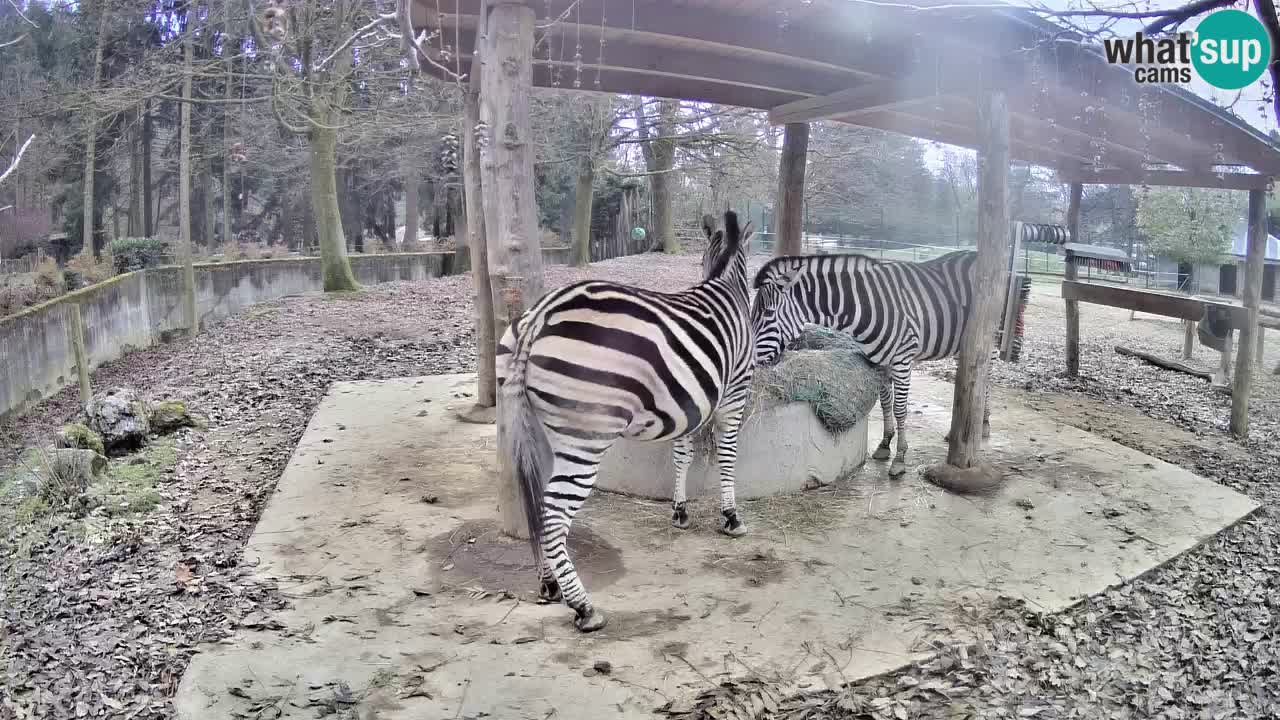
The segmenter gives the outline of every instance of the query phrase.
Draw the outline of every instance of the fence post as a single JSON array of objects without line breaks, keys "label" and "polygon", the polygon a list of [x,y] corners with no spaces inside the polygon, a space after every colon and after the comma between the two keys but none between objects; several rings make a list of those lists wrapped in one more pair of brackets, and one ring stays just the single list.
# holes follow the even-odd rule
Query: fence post
[{"label": "fence post", "polygon": [[81,308],[78,303],[71,303],[69,307],[70,315],[69,335],[77,368],[77,372],[82,409],[87,411],[92,399],[92,393],[87,356],[84,337],[84,329]]}]

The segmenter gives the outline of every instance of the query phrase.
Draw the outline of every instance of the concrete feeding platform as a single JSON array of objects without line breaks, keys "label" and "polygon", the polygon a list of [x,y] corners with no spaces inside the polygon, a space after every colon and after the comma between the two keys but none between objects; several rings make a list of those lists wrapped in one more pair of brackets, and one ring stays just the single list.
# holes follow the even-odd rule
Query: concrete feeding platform
[{"label": "concrete feeding platform", "polygon": [[[314,718],[320,704],[355,710],[359,718],[645,718],[668,699],[679,701],[724,678],[755,674],[794,688],[819,688],[891,669],[923,655],[931,642],[964,639],[972,622],[1000,596],[1024,599],[1032,609],[1050,612],[1144,572],[1202,541],[1256,508],[1249,499],[1179,468],[1061,423],[1018,404],[993,403],[989,459],[1011,472],[1011,480],[992,497],[955,497],[923,482],[919,469],[943,456],[952,387],[918,373],[913,381],[911,470],[901,481],[888,481],[886,464],[873,461],[832,488],[741,503],[752,535],[734,540],[717,534],[715,498],[692,502],[693,528],[684,532],[670,528],[668,505],[597,492],[574,525],[570,547],[595,601],[610,617],[608,628],[587,636],[573,629],[568,608],[533,604],[536,580],[526,543],[500,539],[495,526],[494,428],[456,422],[448,406],[470,404],[471,375],[336,384],[318,408],[245,550],[258,578],[276,581],[293,606],[275,617],[284,630],[244,630],[194,656],[175,701],[181,719],[224,718],[272,703],[286,718]],[[873,412],[868,432],[879,438],[879,412]],[[601,659],[612,665],[609,675],[591,669]]]},{"label": "concrete feeding platform", "polygon": [[[833,483],[861,466],[867,457],[867,422],[865,418],[848,430],[835,435],[824,428],[807,403],[793,402],[765,408],[748,416],[740,431],[735,496],[742,500],[799,491]],[[597,483],[599,489],[653,499],[671,500],[675,475],[672,442],[620,441],[604,455]],[[706,497],[717,503],[720,492],[719,473],[709,427],[695,441],[695,453],[686,478],[687,497],[692,498]]]}]

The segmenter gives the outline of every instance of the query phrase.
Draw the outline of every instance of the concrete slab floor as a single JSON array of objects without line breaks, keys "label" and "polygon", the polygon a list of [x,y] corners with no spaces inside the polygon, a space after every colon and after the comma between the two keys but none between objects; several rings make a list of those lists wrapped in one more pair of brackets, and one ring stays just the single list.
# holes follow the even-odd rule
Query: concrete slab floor
[{"label": "concrete slab floor", "polygon": [[[993,407],[989,459],[1012,473],[1006,487],[990,497],[954,497],[922,481],[920,468],[943,457],[952,386],[917,373],[913,385],[911,472],[891,483],[885,464],[872,461],[837,487],[742,503],[752,534],[735,541],[715,533],[716,501],[705,497],[694,502],[695,525],[686,532],[669,528],[667,505],[596,492],[574,527],[572,549],[596,603],[611,617],[607,629],[587,636],[574,631],[567,608],[532,603],[536,582],[526,543],[503,540],[495,530],[494,429],[457,422],[446,408],[470,403],[471,375],[336,384],[318,409],[245,551],[260,577],[275,579],[294,605],[276,618],[285,630],[247,631],[195,656],[175,700],[181,719],[251,717],[268,702],[288,718],[312,718],[323,704],[358,718],[640,718],[727,677],[757,675],[797,688],[832,685],[888,670],[925,655],[933,643],[960,639],[997,597],[1019,598],[1047,613],[1142,573],[1182,552],[1255,509],[1250,499],[1171,465],[1015,405]],[[880,432],[878,410],[869,422],[873,444]],[[608,674],[592,669],[602,659],[612,666]]]}]

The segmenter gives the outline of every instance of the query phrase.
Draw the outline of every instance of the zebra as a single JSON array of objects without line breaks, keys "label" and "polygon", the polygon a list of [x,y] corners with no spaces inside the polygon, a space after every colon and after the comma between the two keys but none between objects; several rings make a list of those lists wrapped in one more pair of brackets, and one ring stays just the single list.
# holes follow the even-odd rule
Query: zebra
[{"label": "zebra", "polygon": [[[915,362],[947,358],[957,355],[974,295],[976,251],[957,251],[920,263],[879,260],[855,254],[776,257],[759,270],[753,281],[755,293],[751,313],[758,366],[774,361],[807,324],[815,324],[850,333],[861,346],[869,363],[881,369],[886,378],[878,393],[884,420],[883,436],[872,458],[887,461],[896,426],[897,446],[889,471],[890,478],[906,473],[905,457],[908,446],[905,424],[912,366]],[[989,405],[984,401],[982,437],[990,436]]]},{"label": "zebra", "polygon": [[680,530],[689,527],[685,481],[693,455],[692,435],[710,421],[715,423],[721,494],[721,531],[735,538],[748,532],[736,508],[735,479],[738,434],[747,401],[753,366],[745,249],[752,233],[750,223],[740,230],[735,212],[724,214],[724,229],[713,232],[714,218],[706,216],[703,224],[709,243],[702,262],[704,281],[683,292],[664,293],[603,281],[584,281],[547,293],[505,332],[497,350],[497,372],[501,395],[500,432],[502,458],[515,465],[535,559],[539,562],[540,600],[565,603],[575,612],[575,627],[587,633],[605,626],[605,614],[592,604],[565,546],[571,521],[592,490],[602,456],[620,437],[648,441],[674,440],[675,477],[671,523]]}]

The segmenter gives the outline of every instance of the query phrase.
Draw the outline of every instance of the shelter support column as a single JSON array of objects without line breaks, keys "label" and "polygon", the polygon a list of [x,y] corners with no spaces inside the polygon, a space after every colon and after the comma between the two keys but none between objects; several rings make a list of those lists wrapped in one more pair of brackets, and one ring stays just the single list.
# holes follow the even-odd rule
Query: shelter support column
[{"label": "shelter support column", "polygon": [[1240,348],[1237,354],[1230,420],[1230,429],[1233,435],[1242,438],[1247,437],[1249,424],[1248,409],[1253,375],[1254,349],[1257,344],[1260,331],[1258,324],[1265,251],[1267,240],[1266,191],[1261,189],[1249,190],[1248,238],[1246,268],[1242,297],[1247,316],[1246,321],[1240,329]]},{"label": "shelter support column", "polygon": [[987,397],[990,356],[1004,288],[1003,275],[1006,271],[1009,235],[1008,206],[1008,180],[1010,153],[1008,98],[1003,90],[990,90],[978,103],[977,134],[980,149],[978,159],[979,168],[977,250],[974,290],[967,324],[958,359],[947,463],[957,468],[968,469],[977,466],[981,458],[982,422]]},{"label": "shelter support column", "polygon": [[783,145],[779,166],[775,224],[776,228],[775,256],[796,255],[803,253],[803,224],[804,190],[809,132],[808,122],[785,123]]},{"label": "shelter support column", "polygon": [[[1066,376],[1070,378],[1078,377],[1079,371],[1079,302],[1074,300],[1065,300],[1066,336],[1065,344]],[[1066,219],[1069,241],[1075,243],[1079,242],[1079,224],[1083,185],[1077,181],[1069,185],[1069,202]],[[1077,267],[1069,262],[1064,265],[1064,279],[1073,281],[1078,279]]]},{"label": "shelter support column", "polygon": [[[530,110],[535,11],[527,5],[499,1],[489,5],[481,51],[479,118],[485,137],[480,142],[480,167],[487,252],[495,321],[495,336],[500,338],[511,322],[517,322],[523,312],[544,293],[542,259],[537,234]],[[500,460],[498,501],[503,532],[524,539],[528,534],[514,468],[508,467]],[[504,412],[499,392],[498,413]]]},{"label": "shelter support column", "polygon": [[[493,297],[490,280],[485,230],[479,144],[477,140],[477,126],[479,122],[479,73],[482,63],[475,61],[464,97],[463,140],[463,172],[464,226],[462,234],[468,245],[471,271],[476,293],[477,363],[477,391],[475,407],[466,419],[478,419],[487,409],[496,407],[496,387],[495,358],[496,342]],[[484,36],[478,35],[476,43],[477,57],[483,52],[479,45]],[[418,218],[408,218],[407,222],[417,222]],[[416,192],[416,188],[408,188],[405,192]]]}]

